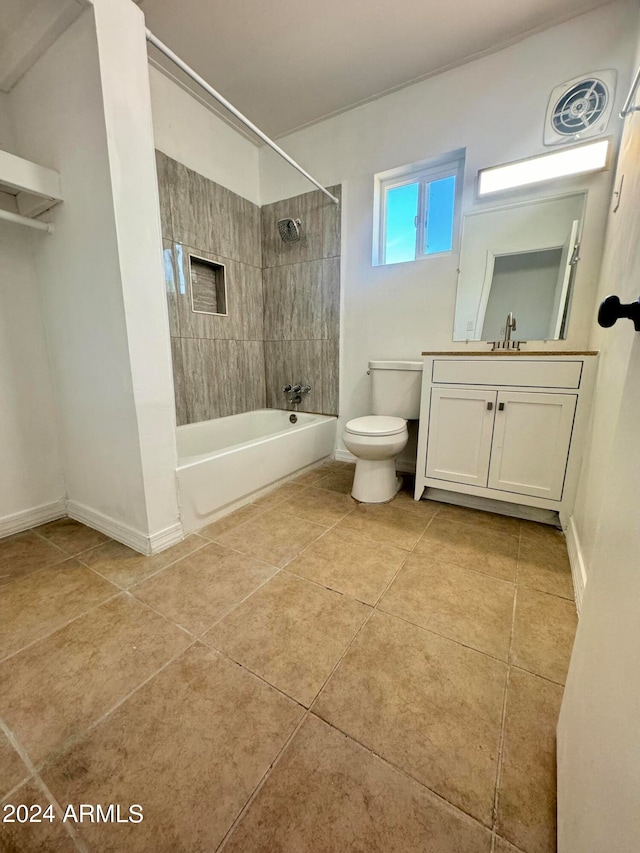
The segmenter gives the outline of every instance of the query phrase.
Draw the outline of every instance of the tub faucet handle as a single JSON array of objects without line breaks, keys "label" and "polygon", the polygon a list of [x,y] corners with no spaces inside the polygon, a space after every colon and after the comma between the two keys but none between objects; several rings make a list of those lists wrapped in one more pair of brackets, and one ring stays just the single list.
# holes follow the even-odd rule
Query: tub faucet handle
[{"label": "tub faucet handle", "polygon": [[312,390],[311,385],[306,385],[302,387],[301,392],[303,394],[309,394],[311,391]]},{"label": "tub faucet handle", "polygon": [[291,390],[293,394],[300,394],[302,387],[300,384],[296,384]]},{"label": "tub faucet handle", "polygon": [[292,386],[291,384],[287,384],[283,386],[282,391],[286,394],[291,392],[292,390]]}]

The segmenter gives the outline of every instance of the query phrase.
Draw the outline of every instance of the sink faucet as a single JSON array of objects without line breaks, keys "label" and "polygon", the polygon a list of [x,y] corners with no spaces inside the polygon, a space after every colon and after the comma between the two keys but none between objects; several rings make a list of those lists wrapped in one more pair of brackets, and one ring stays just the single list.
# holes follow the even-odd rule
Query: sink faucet
[{"label": "sink faucet", "polygon": [[511,333],[516,330],[516,319],[512,311],[510,311],[507,316],[505,330],[504,345],[507,349],[511,339]]},{"label": "sink faucet", "polygon": [[510,311],[507,316],[506,321],[504,339],[490,342],[493,351],[510,350],[519,351],[521,342],[517,340],[513,341],[511,339],[512,332],[516,330],[516,319],[512,311]]}]

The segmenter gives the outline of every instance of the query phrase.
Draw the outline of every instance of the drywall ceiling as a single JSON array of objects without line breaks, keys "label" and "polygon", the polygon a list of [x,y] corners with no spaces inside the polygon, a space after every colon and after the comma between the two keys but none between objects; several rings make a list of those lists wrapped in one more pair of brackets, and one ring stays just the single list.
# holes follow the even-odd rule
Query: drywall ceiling
[{"label": "drywall ceiling", "polygon": [[86,4],[85,0],[0,0],[1,9],[0,20],[0,91],[8,92],[29,68],[34,64],[81,13]]},{"label": "drywall ceiling", "polygon": [[[140,0],[149,29],[267,133],[278,136],[448,68],[604,4],[603,0],[391,0],[323,0],[295,3],[290,0],[240,0]],[[151,59],[170,69],[172,67],[151,48]]]}]

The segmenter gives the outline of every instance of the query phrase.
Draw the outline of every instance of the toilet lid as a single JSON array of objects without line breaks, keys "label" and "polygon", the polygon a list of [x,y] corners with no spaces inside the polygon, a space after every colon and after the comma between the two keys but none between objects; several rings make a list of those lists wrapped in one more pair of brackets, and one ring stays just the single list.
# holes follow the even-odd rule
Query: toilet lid
[{"label": "toilet lid", "polygon": [[385,416],[366,416],[351,420],[347,423],[345,428],[348,433],[359,435],[384,436],[393,435],[401,433],[406,429],[407,423],[405,419],[397,417]]}]

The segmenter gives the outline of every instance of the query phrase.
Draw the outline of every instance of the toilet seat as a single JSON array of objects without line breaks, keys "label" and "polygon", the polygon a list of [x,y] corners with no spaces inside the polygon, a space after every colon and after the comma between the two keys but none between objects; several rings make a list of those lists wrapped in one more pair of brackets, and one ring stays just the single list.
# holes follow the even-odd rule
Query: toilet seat
[{"label": "toilet seat", "polygon": [[405,418],[377,415],[356,418],[349,421],[344,428],[346,432],[353,435],[370,436],[389,436],[401,434],[407,429],[407,423]]}]

